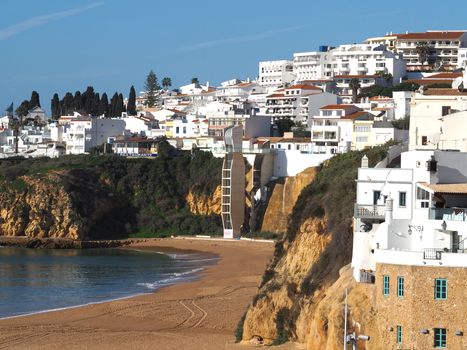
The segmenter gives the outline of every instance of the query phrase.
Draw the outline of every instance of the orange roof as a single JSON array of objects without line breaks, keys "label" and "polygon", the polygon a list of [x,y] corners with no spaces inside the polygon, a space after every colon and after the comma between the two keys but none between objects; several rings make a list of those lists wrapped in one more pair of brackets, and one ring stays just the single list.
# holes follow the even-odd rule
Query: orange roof
[{"label": "orange roof", "polygon": [[352,78],[361,79],[370,78],[374,78],[381,77],[378,75],[336,75],[335,78],[338,79],[354,79]]},{"label": "orange roof", "polygon": [[351,104],[336,104],[334,105],[327,105],[320,108],[322,110],[345,110],[349,109],[356,108],[356,106]]},{"label": "orange roof", "polygon": [[467,92],[456,90],[458,89],[440,88],[430,88],[424,92],[424,95],[437,96],[442,96],[440,95],[447,96],[454,96],[467,95]]},{"label": "orange roof", "polygon": [[312,79],[310,80],[305,80],[299,81],[302,83],[329,83],[333,81],[329,79]]},{"label": "orange roof", "polygon": [[349,115],[343,117],[340,119],[348,119],[353,120],[362,115],[366,114],[367,113],[363,111],[359,111],[354,113],[353,113]]},{"label": "orange roof", "polygon": [[317,87],[313,85],[303,84],[299,84],[286,88],[286,90],[298,89],[311,90],[318,90],[322,91],[322,89]]},{"label": "orange roof", "polygon": [[410,83],[414,83],[420,85],[424,85],[443,84],[452,84],[453,80],[439,79],[433,79],[427,78],[429,79],[410,79],[405,82]]},{"label": "orange roof", "polygon": [[388,107],[378,107],[371,109],[374,111],[385,111],[393,109],[394,108]]},{"label": "orange roof", "polygon": [[371,101],[393,101],[393,99],[389,97],[385,96],[375,96],[368,99]]},{"label": "orange roof", "polygon": [[420,182],[419,184],[435,193],[459,194],[467,194],[467,183],[445,184],[429,184],[425,182]]},{"label": "orange roof", "polygon": [[285,97],[285,96],[284,94],[276,93],[268,96],[266,97],[268,98],[274,98]]},{"label": "orange roof", "polygon": [[398,40],[428,40],[439,39],[444,40],[451,39],[451,40],[455,39],[459,39],[465,32],[460,31],[456,32],[432,32],[414,33],[410,33],[396,36]]},{"label": "orange roof", "polygon": [[453,79],[464,76],[463,75],[463,73],[447,72],[442,72],[444,73],[440,73],[432,75],[429,76],[428,79]]},{"label": "orange roof", "polygon": [[167,109],[168,111],[172,111],[171,112],[180,114],[185,115],[188,113],[174,109]]},{"label": "orange roof", "polygon": [[241,87],[244,87],[249,86],[253,84],[253,82],[244,82],[240,83],[233,86]]}]

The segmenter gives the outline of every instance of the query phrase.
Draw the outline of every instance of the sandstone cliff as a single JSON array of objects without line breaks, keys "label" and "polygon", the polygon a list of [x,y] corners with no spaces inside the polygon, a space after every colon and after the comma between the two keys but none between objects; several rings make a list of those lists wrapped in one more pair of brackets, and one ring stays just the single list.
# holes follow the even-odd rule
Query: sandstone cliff
[{"label": "sandstone cliff", "polygon": [[212,195],[200,194],[195,193],[190,190],[186,198],[187,205],[191,213],[198,215],[203,215],[207,216],[212,215],[221,215],[221,186],[217,186],[213,194]]},{"label": "sandstone cliff", "polygon": [[[259,290],[246,314],[243,326],[243,341],[248,342],[252,339],[262,339],[266,344],[277,343],[292,340],[306,345],[309,350],[322,349],[329,350],[342,348],[343,330],[343,304],[345,293],[345,288],[349,288],[350,325],[364,331],[374,329],[374,313],[370,306],[374,296],[371,286],[354,284],[350,267],[342,268],[350,263],[352,247],[352,221],[356,174],[363,152],[353,152],[349,154],[335,156],[319,169],[309,185],[304,188],[294,206],[287,223],[287,232],[282,240],[276,244],[275,254],[263,277]],[[373,165],[384,157],[386,153],[385,146],[365,151]],[[379,349],[376,345],[379,341],[377,336],[371,343],[372,349]],[[360,349],[368,344],[359,344]]]},{"label": "sandstone cliff", "polygon": [[309,168],[293,177],[282,178],[273,182],[271,185],[271,195],[269,200],[267,206],[261,226],[260,231],[266,232],[285,233],[287,230],[287,225],[288,219],[302,190],[311,183],[315,176],[316,172],[316,168]]}]

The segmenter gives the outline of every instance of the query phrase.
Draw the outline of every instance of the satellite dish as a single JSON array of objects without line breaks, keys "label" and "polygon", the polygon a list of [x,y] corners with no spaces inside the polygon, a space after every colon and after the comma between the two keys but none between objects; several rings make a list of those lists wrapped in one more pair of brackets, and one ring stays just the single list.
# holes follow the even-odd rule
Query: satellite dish
[{"label": "satellite dish", "polygon": [[433,133],[430,137],[430,143],[433,144],[437,145],[440,141],[440,133]]},{"label": "satellite dish", "polygon": [[463,82],[464,78],[462,77],[457,77],[452,83],[452,88],[455,89],[461,90],[461,84],[463,89],[464,85]]}]

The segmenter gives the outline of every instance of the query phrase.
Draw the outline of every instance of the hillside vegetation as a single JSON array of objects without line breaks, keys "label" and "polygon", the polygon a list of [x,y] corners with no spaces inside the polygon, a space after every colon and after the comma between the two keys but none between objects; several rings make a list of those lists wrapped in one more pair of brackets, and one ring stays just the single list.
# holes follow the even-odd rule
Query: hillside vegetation
[{"label": "hillside vegetation", "polygon": [[[283,239],[277,243],[274,256],[264,275],[259,291],[248,311],[244,320],[243,331],[243,340],[248,341],[253,338],[263,339],[267,343],[279,343],[289,340],[293,340],[307,344],[307,349],[337,349],[340,344],[343,324],[342,314],[339,310],[345,289],[330,288],[339,279],[339,271],[350,262],[352,249],[352,220],[356,189],[355,181],[362,157],[366,154],[372,167],[385,157],[389,145],[358,152],[352,152],[335,156],[319,168],[313,180],[301,193],[289,219],[287,232]],[[340,294],[332,296],[327,295],[329,290]],[[332,303],[335,312],[329,312],[332,308],[325,303]]]},{"label": "hillside vegetation", "polygon": [[[220,184],[222,160],[214,158],[209,152],[176,152],[168,144],[164,144],[156,159],[129,159],[113,156],[67,156],[56,159],[12,159],[0,161],[0,234],[13,236],[30,235],[50,236],[52,226],[57,226],[57,230],[53,230],[52,236],[67,236],[67,232],[58,232],[59,222],[68,218],[76,231],[70,238],[121,238],[129,235],[150,236],[164,236],[172,234],[190,234],[205,233],[218,234],[222,231],[219,213],[211,212],[200,215],[192,212],[187,204],[187,196],[196,201],[212,197]],[[12,220],[18,220],[23,224],[19,225]]]}]

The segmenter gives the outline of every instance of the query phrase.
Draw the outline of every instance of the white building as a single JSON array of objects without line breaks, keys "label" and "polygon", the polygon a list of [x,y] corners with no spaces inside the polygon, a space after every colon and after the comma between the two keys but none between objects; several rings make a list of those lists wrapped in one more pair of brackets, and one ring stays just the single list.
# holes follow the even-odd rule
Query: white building
[{"label": "white building", "polygon": [[124,121],[120,119],[112,119],[83,117],[77,117],[70,120],[69,125],[64,129],[66,130],[63,134],[63,138],[66,143],[66,154],[81,154],[90,152],[93,147],[100,146],[108,142],[109,138],[113,138],[123,134],[126,126]]},{"label": "white building", "polygon": [[467,67],[467,48],[465,47],[460,47],[462,48],[458,48],[458,53],[457,68],[462,68],[466,69]]},{"label": "white building", "polygon": [[271,88],[276,88],[291,83],[295,80],[295,76],[293,73],[293,61],[287,60],[280,60],[276,61],[263,61],[259,63],[259,77],[258,81],[259,85]]},{"label": "white building", "polygon": [[370,76],[380,74],[388,73],[392,75],[394,83],[399,83],[406,73],[405,63],[404,60],[392,52],[387,50],[384,45],[374,44],[351,44],[349,45],[342,45],[324,52],[307,52],[294,54],[294,72],[297,81],[328,78],[339,76],[359,75],[358,76],[366,75]]},{"label": "white building", "polygon": [[317,114],[320,108],[325,105],[338,103],[339,99],[337,95],[325,92],[313,85],[303,84],[298,84],[287,88],[278,90],[267,97],[266,107],[266,114],[275,120],[287,118],[296,121],[301,122],[309,126],[312,116]]},{"label": "white building", "polygon": [[[407,70],[414,71],[424,70],[424,71],[436,68],[443,67],[448,70],[452,70],[459,66],[459,49],[467,47],[467,36],[465,31],[428,31],[423,33],[418,33],[396,34],[397,38],[395,42],[395,49],[402,54],[403,59],[407,62]],[[420,43],[424,43],[429,49],[425,56],[421,55],[417,48]]]},{"label": "white building", "polygon": [[[467,92],[453,89],[438,89],[430,88],[414,94],[411,101],[410,117],[409,150],[422,149],[431,149],[443,147],[440,143],[441,138],[446,141],[450,139],[454,142],[458,136],[451,136],[449,133],[453,132],[452,127],[449,128],[443,127],[443,121],[445,116],[457,112],[467,110]],[[453,127],[464,131],[465,125],[464,121],[461,123]],[[460,148],[456,148],[464,150],[465,144]]]},{"label": "white building", "polygon": [[368,274],[374,274],[378,263],[385,264],[424,266],[467,267],[467,256],[464,249],[464,242],[467,237],[467,153],[426,150],[401,153],[401,168],[368,168],[368,160],[362,159],[362,167],[358,169],[357,190],[354,218],[354,235],[352,265],[354,269],[354,276],[357,281],[365,280]]}]

